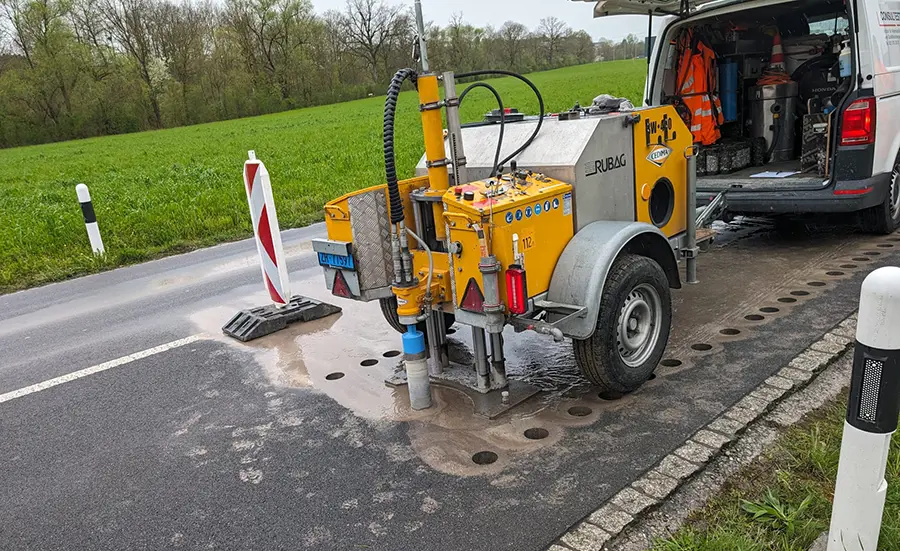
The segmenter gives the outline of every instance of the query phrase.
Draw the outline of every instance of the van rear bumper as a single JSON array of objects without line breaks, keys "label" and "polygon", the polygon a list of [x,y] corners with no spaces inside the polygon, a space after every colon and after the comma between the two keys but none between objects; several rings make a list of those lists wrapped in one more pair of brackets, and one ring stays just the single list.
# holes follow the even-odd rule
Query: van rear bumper
[{"label": "van rear bumper", "polygon": [[[891,174],[885,173],[863,180],[845,181],[817,190],[746,190],[739,188],[733,188],[727,191],[727,207],[730,212],[737,213],[758,214],[852,213],[883,204],[889,192],[891,183]],[[722,190],[704,190],[698,185],[697,198],[698,207],[707,205],[714,196]]]}]

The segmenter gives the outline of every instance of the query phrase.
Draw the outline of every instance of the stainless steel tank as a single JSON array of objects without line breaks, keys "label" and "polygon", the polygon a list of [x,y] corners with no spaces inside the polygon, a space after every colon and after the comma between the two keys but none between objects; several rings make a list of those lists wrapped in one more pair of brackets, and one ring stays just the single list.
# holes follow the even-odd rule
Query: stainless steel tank
[{"label": "stainless steel tank", "polygon": [[796,131],[797,109],[799,98],[799,85],[795,81],[783,84],[759,86],[750,88],[750,100],[751,134],[755,137],[766,138],[767,148],[772,148],[773,141],[775,141],[774,149],[768,161],[773,162],[789,161],[796,159]]}]

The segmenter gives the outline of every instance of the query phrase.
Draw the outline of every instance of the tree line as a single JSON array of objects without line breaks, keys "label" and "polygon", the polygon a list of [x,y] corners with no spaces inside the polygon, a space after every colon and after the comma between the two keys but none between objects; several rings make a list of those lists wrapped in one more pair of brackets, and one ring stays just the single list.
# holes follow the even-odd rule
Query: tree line
[{"label": "tree line", "polygon": [[[408,8],[373,0],[347,0],[344,10],[316,13],[310,0],[227,0],[222,4],[195,1],[151,0],[0,0],[0,148],[13,146],[178,126],[255,115],[382,94],[395,69],[409,66],[415,37],[414,18]],[[445,27],[429,23],[426,34],[432,67],[462,71],[496,67],[525,72],[596,61],[598,53],[588,32],[573,30],[554,16],[543,19],[535,30],[510,20],[498,28],[473,26],[456,14]]]}]

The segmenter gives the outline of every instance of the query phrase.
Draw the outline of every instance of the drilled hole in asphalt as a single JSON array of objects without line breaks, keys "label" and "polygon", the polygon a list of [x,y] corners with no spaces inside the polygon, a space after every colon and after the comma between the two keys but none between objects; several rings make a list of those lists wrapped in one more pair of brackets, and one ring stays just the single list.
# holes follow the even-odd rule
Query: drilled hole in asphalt
[{"label": "drilled hole in asphalt", "polygon": [[881,248],[893,248],[894,246],[895,245],[891,244],[887,243],[889,244],[879,244],[878,247]]},{"label": "drilled hole in asphalt", "polygon": [[725,328],[720,331],[721,334],[727,336],[735,336],[740,334],[741,332],[740,330],[731,328]]},{"label": "drilled hole in asphalt", "polygon": [[810,293],[806,291],[792,291],[790,294],[794,296],[801,297],[805,297],[810,295]]},{"label": "drilled hole in asphalt", "polygon": [[874,251],[870,251],[862,253],[867,256],[879,256],[883,253],[875,251]]},{"label": "drilled hole in asphalt", "polygon": [[359,364],[363,367],[370,367],[374,366],[378,364],[378,360],[374,359],[367,359],[363,361]]},{"label": "drilled hole in asphalt", "polygon": [[765,319],[765,317],[761,315],[757,314],[752,314],[751,315],[747,315],[744,319],[748,321],[761,321]]},{"label": "drilled hole in asphalt", "polygon": [[854,269],[858,267],[857,265],[853,264],[845,264],[840,266],[840,267],[846,269]]},{"label": "drilled hole in asphalt", "polygon": [[826,283],[822,282],[814,281],[810,282],[808,282],[807,285],[813,287],[822,287],[826,286]]},{"label": "drilled hole in asphalt", "polygon": [[870,259],[865,257],[856,257],[852,259],[857,262],[866,262],[870,261]]},{"label": "drilled hole in asphalt", "polygon": [[696,343],[691,346],[692,349],[696,351],[708,351],[712,349],[712,345],[704,343]]},{"label": "drilled hole in asphalt", "polygon": [[341,379],[345,376],[345,374],[341,372],[337,372],[326,375],[326,380],[331,381],[335,381]]},{"label": "drilled hole in asphalt", "polygon": [[397,357],[401,355],[401,351],[391,350],[392,351],[385,352],[382,357],[389,358],[393,358]]},{"label": "drilled hole in asphalt", "polygon": [[531,428],[524,431],[524,435],[527,439],[532,440],[541,440],[547,438],[549,435],[549,431],[543,428]]},{"label": "drilled hole in asphalt", "polygon": [[887,241],[896,242],[900,242],[900,238],[896,237],[891,237],[893,238],[888,238]]},{"label": "drilled hole in asphalt", "polygon": [[789,304],[798,302],[797,301],[797,299],[788,297],[783,297],[778,299],[779,302]]},{"label": "drilled hole in asphalt", "polygon": [[480,465],[489,465],[494,463],[498,460],[498,456],[495,452],[489,451],[482,451],[477,453],[472,456],[472,460],[475,464]]},{"label": "drilled hole in asphalt", "polygon": [[845,272],[837,271],[830,271],[826,273],[826,275],[834,277],[843,276],[845,275]]},{"label": "drilled hole in asphalt", "polygon": [[762,307],[764,308],[760,308],[760,311],[764,313],[776,313],[780,311],[780,309],[779,308],[771,307]]},{"label": "drilled hole in asphalt", "polygon": [[683,362],[677,359],[666,359],[661,362],[661,366],[668,367],[677,367],[681,366]]},{"label": "drilled hole in asphalt", "polygon": [[624,395],[624,394],[612,391],[606,391],[598,394],[598,396],[601,400],[610,401],[615,401],[621,399]]},{"label": "drilled hole in asphalt", "polygon": [[654,373],[652,373],[649,378],[650,381],[655,380],[657,377],[658,376]]},{"label": "drilled hole in asphalt", "polygon": [[576,417],[584,417],[588,416],[592,414],[592,409],[588,407],[584,406],[575,406],[568,409],[569,415]]},{"label": "drilled hole in asphalt", "polygon": [[456,333],[458,331],[454,328],[450,328],[446,330],[447,335],[452,335]]}]

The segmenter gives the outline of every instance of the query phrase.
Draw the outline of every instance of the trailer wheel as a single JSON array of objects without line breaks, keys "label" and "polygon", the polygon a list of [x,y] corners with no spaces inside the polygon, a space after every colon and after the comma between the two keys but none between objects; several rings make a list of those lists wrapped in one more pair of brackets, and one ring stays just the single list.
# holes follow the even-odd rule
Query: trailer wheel
[{"label": "trailer wheel", "polygon": [[882,205],[877,206],[862,212],[862,222],[863,230],[867,232],[885,235],[894,233],[900,226],[900,160],[898,162],[891,174],[891,185],[885,201]]},{"label": "trailer wheel", "polygon": [[[398,304],[395,295],[388,298],[379,299],[379,304],[384,318],[393,329],[400,333],[406,333],[407,327],[400,323],[397,313]],[[455,314],[444,313],[445,328],[449,329],[455,322]],[[426,329],[426,325],[423,321],[416,325],[418,330],[425,333]]]},{"label": "trailer wheel", "polygon": [[652,376],[665,351],[670,333],[672,316],[671,294],[668,280],[661,266],[650,258],[625,254],[613,264],[603,290],[595,333],[587,340],[575,340],[573,344],[576,361],[584,376],[593,383],[608,391],[627,393],[636,390]]}]

